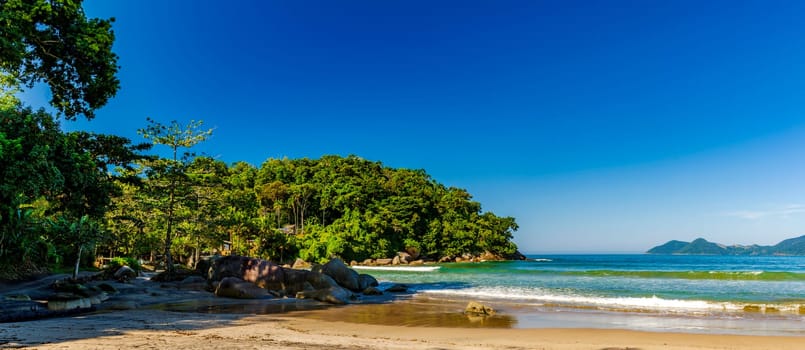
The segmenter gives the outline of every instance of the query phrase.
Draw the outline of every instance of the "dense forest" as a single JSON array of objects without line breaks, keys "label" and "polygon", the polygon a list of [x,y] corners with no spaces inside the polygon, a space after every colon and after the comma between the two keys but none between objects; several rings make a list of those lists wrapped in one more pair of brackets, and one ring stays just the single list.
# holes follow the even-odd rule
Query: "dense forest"
[{"label": "dense forest", "polygon": [[[298,257],[315,262],[335,255],[347,260],[388,257],[403,250],[434,258],[489,252],[503,257],[516,251],[511,234],[518,228],[513,218],[486,213],[466,190],[443,186],[422,170],[396,169],[355,156],[325,156],[319,159],[268,159],[259,168],[244,162],[229,163],[192,153],[193,146],[208,139],[212,130],[204,130],[200,121],[164,124],[148,119],[140,133],[144,139],[139,144],[123,137],[82,132],[65,132],[59,125],[79,118],[94,119],[96,109],[106,104],[119,89],[117,57],[113,52],[112,20],[86,18],[80,1],[0,1],[0,17],[4,30],[0,46],[0,243],[0,278],[14,278],[28,273],[55,268],[90,265],[97,256],[156,259],[172,270],[175,260],[191,263],[203,254],[232,253],[285,261]],[[16,97],[21,88],[44,84],[50,88],[54,113],[27,106]],[[168,158],[147,154],[155,146],[168,150]]]},{"label": "dense forest", "polygon": [[[182,258],[224,249],[237,254],[261,257],[277,261],[285,261],[297,257],[316,262],[334,255],[349,260],[390,257],[399,251],[412,251],[436,258],[488,251],[503,256],[514,253],[515,247],[511,240],[516,224],[512,218],[502,218],[483,211],[465,190],[445,187],[420,170],[394,169],[356,157],[325,156],[320,159],[269,159],[258,168],[241,161],[230,166],[208,157],[198,157],[187,163],[175,181],[173,252]],[[168,223],[171,179],[145,163],[135,171],[144,181],[138,186],[119,181],[122,194],[113,199],[111,209],[103,218],[110,243],[101,244],[102,251],[121,255],[142,256],[159,250]]]}]

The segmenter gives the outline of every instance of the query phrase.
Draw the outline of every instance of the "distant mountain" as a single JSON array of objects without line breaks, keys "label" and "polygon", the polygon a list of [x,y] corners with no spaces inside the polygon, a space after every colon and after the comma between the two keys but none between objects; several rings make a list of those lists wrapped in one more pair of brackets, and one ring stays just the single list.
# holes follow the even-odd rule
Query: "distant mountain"
[{"label": "distant mountain", "polygon": [[690,255],[753,255],[757,256],[762,255],[805,255],[805,235],[798,237],[785,240],[773,246],[749,245],[751,246],[734,245],[728,246],[708,241],[702,238],[698,238],[692,242],[688,242],[673,240],[661,245],[648,250],[647,253],[652,254],[671,255],[669,254]]},{"label": "distant mountain", "polygon": [[698,255],[727,255],[728,250],[725,246],[705,240],[704,238],[699,238],[683,247],[675,253],[677,254]]},{"label": "distant mountain", "polygon": [[805,235],[795,238],[787,239],[783,241],[772,247],[778,254],[783,255],[805,255]]},{"label": "distant mountain", "polygon": [[685,242],[676,240],[672,240],[662,245],[657,246],[649,250],[647,253],[652,254],[674,254],[676,253],[686,246],[690,244],[690,242]]}]

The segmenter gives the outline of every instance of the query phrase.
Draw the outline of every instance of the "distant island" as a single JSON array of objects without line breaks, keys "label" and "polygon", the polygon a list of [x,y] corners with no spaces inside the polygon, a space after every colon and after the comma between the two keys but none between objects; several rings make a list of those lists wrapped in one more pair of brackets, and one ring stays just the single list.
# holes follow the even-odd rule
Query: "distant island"
[{"label": "distant island", "polygon": [[657,246],[647,251],[648,254],[669,255],[738,255],[761,256],[784,256],[805,255],[805,235],[799,237],[784,240],[773,246],[769,246],[751,245],[747,246],[741,245],[732,245],[728,246],[708,241],[703,238],[699,238],[691,242],[672,240],[662,245]]}]

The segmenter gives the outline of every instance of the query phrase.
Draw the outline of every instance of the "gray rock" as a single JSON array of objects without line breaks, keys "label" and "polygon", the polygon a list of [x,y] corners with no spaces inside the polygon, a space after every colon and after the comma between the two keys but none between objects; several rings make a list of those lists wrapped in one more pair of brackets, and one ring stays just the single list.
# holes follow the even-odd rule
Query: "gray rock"
[{"label": "gray rock", "polygon": [[357,292],[361,291],[359,280],[359,274],[350,268],[341,260],[336,258],[331,260],[323,266],[322,271],[325,274],[331,277],[341,286],[353,291]]},{"label": "gray rock", "polygon": [[310,283],[308,283],[308,275],[313,273],[306,270],[283,268],[284,278],[284,291],[285,295],[296,295],[297,292],[306,290]]},{"label": "gray rock", "polygon": [[307,275],[307,282],[315,289],[326,289],[332,287],[339,287],[338,283],[331,277],[325,274],[321,273],[316,273],[312,272]]},{"label": "gray rock", "polygon": [[262,288],[273,290],[283,290],[284,272],[282,267],[271,262],[260,259],[238,256],[225,256],[216,260],[211,269],[211,281],[221,281],[226,277],[235,277],[254,284]]},{"label": "gray rock", "polygon": [[364,289],[362,293],[365,295],[381,295],[384,293],[375,287],[366,287],[368,288]]},{"label": "gray rock", "polygon": [[392,259],[376,259],[375,262],[378,265],[388,265],[392,263]]},{"label": "gray rock", "polygon": [[47,304],[48,310],[55,311],[61,311],[90,308],[92,305],[90,298],[80,296],[72,293],[58,292],[49,297]]},{"label": "gray rock", "polygon": [[257,299],[269,297],[268,291],[255,285],[255,284],[233,277],[226,277],[219,283],[214,293],[217,297],[224,297],[240,299]]},{"label": "gray rock", "polygon": [[404,284],[394,284],[386,289],[385,291],[387,292],[396,293],[403,293],[408,292],[408,286]]},{"label": "gray rock", "polygon": [[125,281],[133,279],[137,277],[137,272],[133,269],[128,266],[121,266],[113,275],[116,280],[121,281]]},{"label": "gray rock", "polygon": [[360,289],[363,290],[370,287],[377,287],[379,284],[377,280],[372,276],[367,274],[361,274],[360,273],[359,278]]},{"label": "gray rock", "polygon": [[335,286],[337,287],[331,287],[327,289],[322,289],[311,291],[305,291],[297,293],[296,298],[301,299],[312,299],[333,304],[346,304],[355,298],[352,292],[344,288]]}]

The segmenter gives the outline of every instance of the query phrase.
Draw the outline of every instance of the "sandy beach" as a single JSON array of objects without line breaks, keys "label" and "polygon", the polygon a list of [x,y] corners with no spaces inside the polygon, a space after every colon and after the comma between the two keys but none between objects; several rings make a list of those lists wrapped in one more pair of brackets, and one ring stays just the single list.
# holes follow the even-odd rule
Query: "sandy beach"
[{"label": "sandy beach", "polygon": [[[162,349],[185,348],[228,349],[533,349],[802,349],[805,337],[697,334],[609,329],[565,328],[560,324],[543,327],[515,327],[514,317],[505,313],[478,320],[462,315],[459,303],[428,302],[406,294],[378,300],[365,300],[359,305],[331,306],[316,301],[292,299],[242,300],[214,297],[208,292],[178,288],[176,284],[152,282],[146,278],[138,278],[128,283],[111,282],[120,292],[101,304],[98,311],[79,315],[20,322],[0,323],[0,348],[63,349]],[[61,276],[51,276],[42,280],[0,288],[1,293],[34,293]]]},{"label": "sandy beach", "polygon": [[[5,323],[0,328],[0,348],[65,349],[159,349],[186,348],[225,349],[506,349],[774,349],[802,349],[804,339],[800,337],[783,337],[655,333],[620,330],[578,329],[480,329],[373,325],[326,321],[305,317],[305,313],[251,316],[228,314],[211,314],[171,312],[154,310],[129,310],[17,323]],[[315,312],[339,313],[338,307]]]}]

